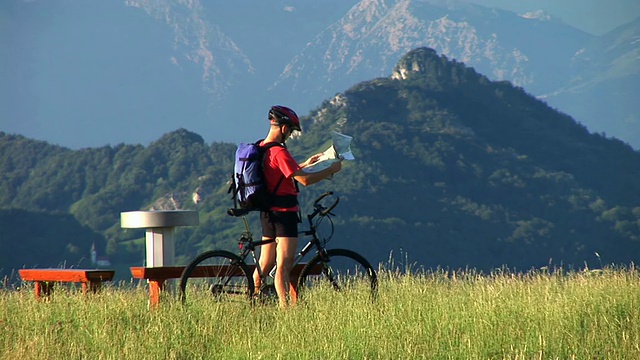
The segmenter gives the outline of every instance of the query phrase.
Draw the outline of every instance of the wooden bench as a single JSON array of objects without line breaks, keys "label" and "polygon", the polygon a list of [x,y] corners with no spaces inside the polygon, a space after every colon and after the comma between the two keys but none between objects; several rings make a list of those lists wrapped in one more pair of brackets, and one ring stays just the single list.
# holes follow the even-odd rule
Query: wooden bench
[{"label": "wooden bench", "polygon": [[89,288],[94,293],[100,290],[103,281],[110,281],[114,278],[115,270],[89,269],[64,269],[49,268],[45,269],[19,269],[19,275],[23,281],[35,281],[35,296],[39,299],[42,295],[49,296],[51,293],[55,282],[59,282],[82,283],[82,294],[86,294]]},{"label": "wooden bench", "polygon": [[[186,266],[165,266],[161,267],[130,267],[133,278],[140,279],[144,279],[148,280],[149,286],[149,303],[151,307],[157,307],[160,302],[160,294],[164,289],[166,280],[180,278]],[[291,288],[290,293],[292,297],[297,297],[297,281],[300,274],[306,263],[300,263],[293,267],[291,274]],[[199,275],[196,271],[191,276],[198,277],[205,277],[210,276],[209,274],[220,271],[219,268],[226,265],[219,265],[217,266],[202,266],[203,271]],[[312,270],[312,274],[321,274],[321,267],[318,266]],[[253,274],[256,265],[247,265],[249,269],[249,275]],[[217,271],[214,271],[213,267],[217,268]]]}]

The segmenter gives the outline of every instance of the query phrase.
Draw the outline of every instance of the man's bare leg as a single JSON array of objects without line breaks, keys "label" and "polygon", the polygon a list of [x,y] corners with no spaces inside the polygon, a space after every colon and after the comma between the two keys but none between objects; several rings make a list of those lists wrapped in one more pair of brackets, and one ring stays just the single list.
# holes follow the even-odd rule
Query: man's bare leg
[{"label": "man's bare leg", "polygon": [[[292,269],[297,247],[298,237],[279,237],[275,239],[277,244],[276,253],[276,261],[277,265],[274,283],[279,299],[280,307],[287,307],[289,303],[287,298],[290,286],[290,274]],[[292,304],[295,303],[296,299],[292,299]]]},{"label": "man's bare leg", "polygon": [[[259,266],[262,272],[262,274],[266,276],[272,269],[276,262],[276,244],[277,243],[273,242],[260,246]],[[261,283],[261,279],[258,270],[258,266],[254,272],[253,277],[255,288],[256,294],[260,289]],[[262,240],[268,240],[269,238],[262,237]]]}]

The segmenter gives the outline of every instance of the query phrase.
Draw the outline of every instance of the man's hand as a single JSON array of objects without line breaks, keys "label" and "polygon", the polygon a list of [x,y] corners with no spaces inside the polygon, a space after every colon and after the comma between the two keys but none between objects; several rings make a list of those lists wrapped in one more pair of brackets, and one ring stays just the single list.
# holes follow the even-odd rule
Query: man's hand
[{"label": "man's hand", "polygon": [[[304,186],[307,186],[318,182],[325,179],[330,179],[334,173],[341,171],[341,165],[342,159],[333,163],[328,167],[318,172],[306,173],[302,168],[296,172],[292,175],[298,182]],[[301,168],[304,163],[300,164]],[[313,160],[313,157],[309,158]]]},{"label": "man's hand", "polygon": [[316,154],[307,159],[306,161],[300,164],[300,167],[303,168],[312,165],[318,161],[318,159],[322,156],[321,152],[320,154]]}]

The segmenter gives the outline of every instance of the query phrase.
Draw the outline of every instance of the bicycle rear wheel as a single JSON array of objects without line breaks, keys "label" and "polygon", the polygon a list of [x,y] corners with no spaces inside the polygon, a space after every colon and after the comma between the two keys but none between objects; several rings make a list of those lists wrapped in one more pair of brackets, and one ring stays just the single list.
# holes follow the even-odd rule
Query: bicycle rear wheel
[{"label": "bicycle rear wheel", "polygon": [[222,250],[215,250],[202,253],[195,258],[187,265],[180,278],[180,289],[182,301],[196,301],[200,299],[214,299],[218,301],[245,301],[251,298],[254,292],[254,282],[249,268],[239,256],[230,252]]},{"label": "bicycle rear wheel", "polygon": [[326,251],[326,255],[320,254],[316,255],[301,271],[298,283],[299,292],[303,292],[305,288],[312,286],[328,286],[337,291],[343,292],[370,291],[372,298],[375,298],[377,294],[377,276],[375,270],[365,258],[359,254],[353,251],[345,249],[331,249]]}]

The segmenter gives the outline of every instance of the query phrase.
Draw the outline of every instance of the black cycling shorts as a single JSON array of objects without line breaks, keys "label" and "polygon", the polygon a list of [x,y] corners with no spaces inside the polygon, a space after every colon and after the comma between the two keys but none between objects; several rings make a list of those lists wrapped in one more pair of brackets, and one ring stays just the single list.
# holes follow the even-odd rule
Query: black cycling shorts
[{"label": "black cycling shorts", "polygon": [[260,215],[263,233],[263,237],[269,238],[284,237],[298,237],[298,213],[294,211],[269,211],[267,212],[263,211]]}]

